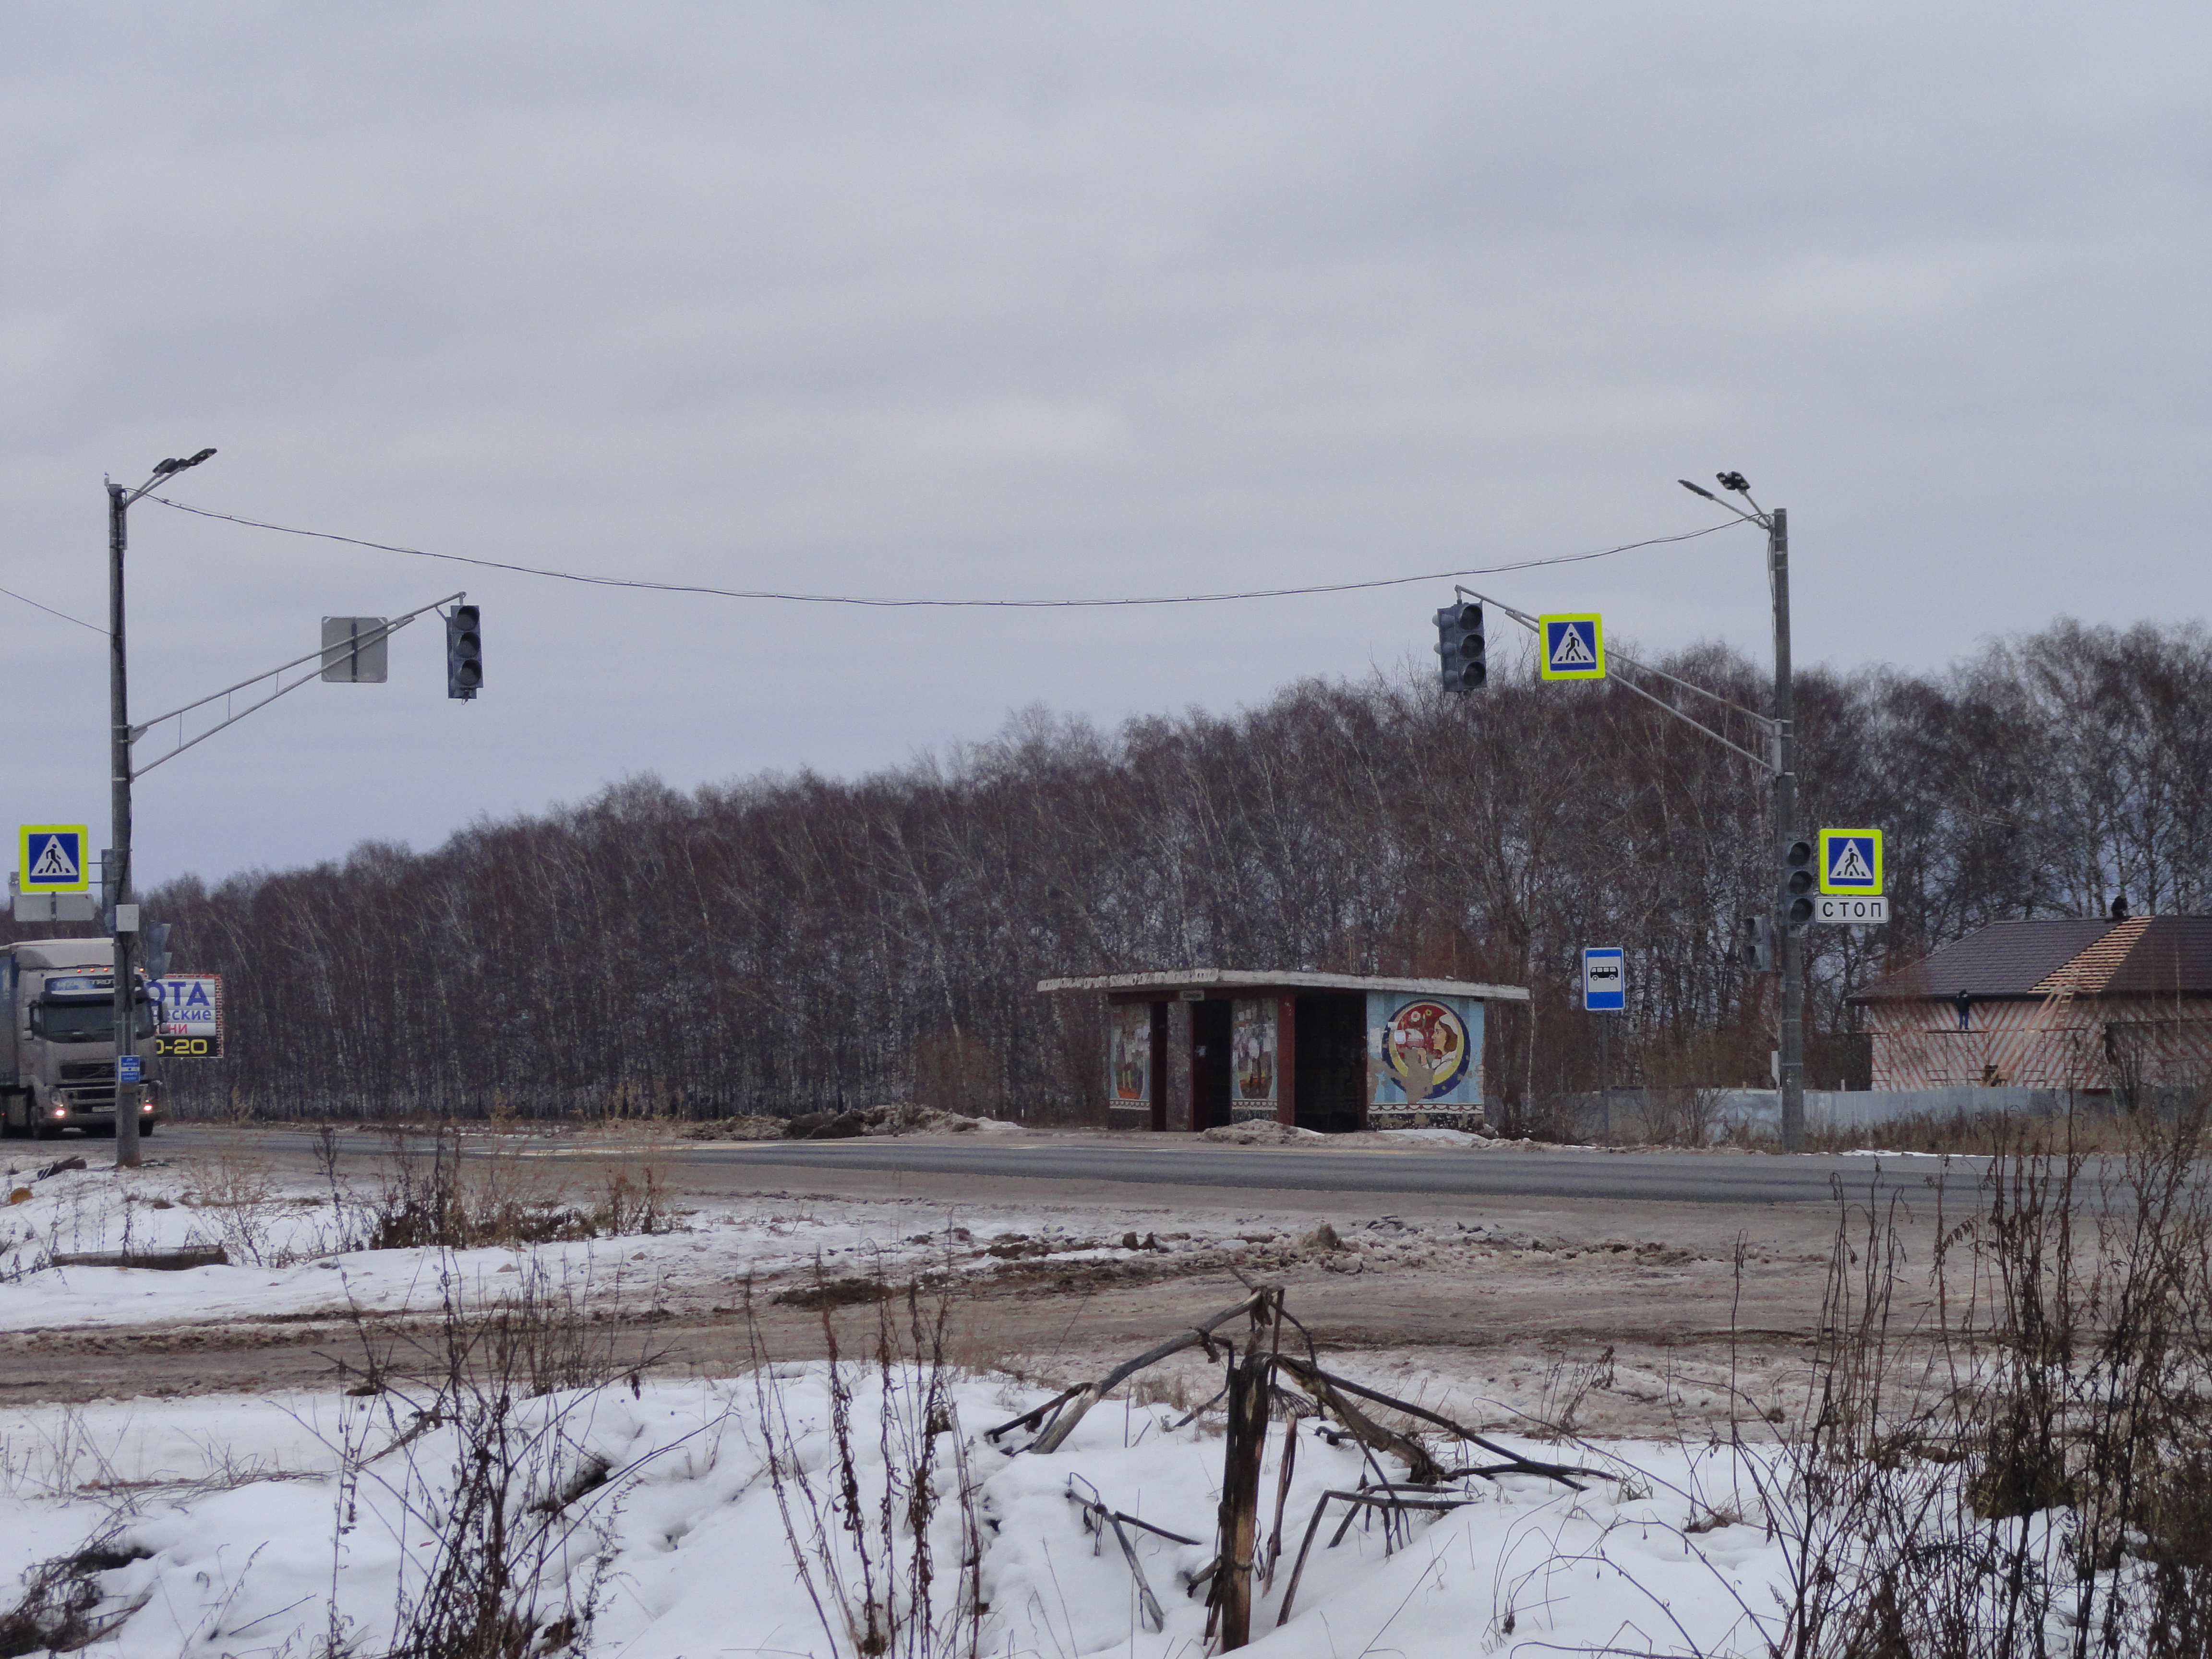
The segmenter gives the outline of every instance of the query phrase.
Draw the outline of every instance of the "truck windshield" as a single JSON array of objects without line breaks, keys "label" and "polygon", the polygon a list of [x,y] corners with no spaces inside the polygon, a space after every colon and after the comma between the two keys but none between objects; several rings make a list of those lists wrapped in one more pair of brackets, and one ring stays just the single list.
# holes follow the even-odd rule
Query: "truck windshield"
[{"label": "truck windshield", "polygon": [[[107,1001],[90,1002],[42,1003],[33,1006],[32,1017],[33,1034],[52,1042],[64,1043],[107,1042],[112,1041],[112,1005]],[[151,1034],[152,1010],[142,1005],[138,1012],[137,1034],[142,1036]]]}]

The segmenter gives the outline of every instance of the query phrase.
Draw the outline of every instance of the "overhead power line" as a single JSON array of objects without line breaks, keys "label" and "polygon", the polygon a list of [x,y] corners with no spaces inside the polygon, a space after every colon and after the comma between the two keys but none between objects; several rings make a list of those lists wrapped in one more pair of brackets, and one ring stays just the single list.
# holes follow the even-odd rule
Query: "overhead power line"
[{"label": "overhead power line", "polygon": [[58,618],[105,635],[107,630],[94,624],[61,611],[36,600],[6,588],[0,588],[0,594],[17,600]]},{"label": "overhead power line", "polygon": [[153,495],[150,499],[185,513],[246,526],[410,556],[599,586],[744,599],[896,608],[1099,608],[1216,603],[1345,592],[1591,561],[1639,549],[1690,540],[1736,526],[1735,520],[1694,532],[1647,539],[1589,552],[1524,560],[1499,565],[1342,583],[1208,593],[1125,598],[1056,599],[969,599],[875,597],[763,590],[745,590],[568,572],[372,541],[359,538],[270,523],[213,511]]}]

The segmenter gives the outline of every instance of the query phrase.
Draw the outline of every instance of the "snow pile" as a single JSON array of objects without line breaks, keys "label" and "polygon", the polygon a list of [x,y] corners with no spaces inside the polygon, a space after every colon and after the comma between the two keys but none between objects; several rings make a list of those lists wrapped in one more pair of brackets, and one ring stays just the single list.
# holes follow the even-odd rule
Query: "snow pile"
[{"label": "snow pile", "polygon": [[914,1103],[898,1103],[837,1112],[824,1111],[799,1115],[784,1123],[782,1133],[788,1139],[839,1139],[861,1137],[921,1133],[1021,1133],[1021,1126],[1001,1120],[969,1116]]},{"label": "snow pile", "polygon": [[[946,1652],[972,1620],[981,1654],[1194,1658],[1206,1651],[1204,1595],[1186,1583],[1212,1560],[1223,1450],[1218,1430],[1157,1405],[1095,1411],[1059,1453],[1007,1455],[979,1433],[1043,1397],[1006,1382],[908,1368],[848,1368],[837,1389],[817,1364],[739,1379],[566,1392],[515,1401],[503,1431],[477,1432],[415,1418],[397,1395],[15,1411],[0,1417],[12,1480],[0,1500],[0,1578],[97,1540],[80,1570],[103,1651],[124,1656],[300,1654],[331,1640],[372,1654],[421,1629],[428,1585],[472,1579],[461,1542],[489,1534],[454,1491],[471,1446],[494,1446],[513,1480],[503,1498],[518,1624],[536,1627],[536,1651],[561,1652],[566,1637],[630,1659],[727,1653],[844,1656],[857,1650],[850,1631],[915,1620],[919,1584],[939,1640],[896,1643],[891,1651]],[[1358,1522],[1332,1547],[1340,1504],[1315,1534],[1287,1622],[1276,1619],[1317,1498],[1359,1485],[1364,1460],[1352,1445],[1333,1446],[1308,1424],[1300,1434],[1271,1588],[1255,1590],[1253,1653],[1275,1659],[1327,1659],[1364,1652],[1444,1656],[1528,1641],[1572,1649],[1759,1655],[1777,1630],[1782,1548],[1742,1516],[1743,1455],[1641,1444],[1578,1455],[1609,1470],[1579,1493],[1534,1477],[1458,1482],[1466,1507],[1412,1520],[1396,1540]],[[1106,1507],[1196,1542],[1125,1528],[1164,1627],[1149,1630],[1135,1573],[1110,1532],[1093,1532],[1075,1498],[1096,1491]],[[1279,1425],[1261,1478],[1263,1540],[1275,1531]],[[933,1571],[915,1576],[917,1513]]]},{"label": "snow pile", "polygon": [[1442,1127],[1413,1127],[1327,1133],[1267,1120],[1213,1127],[1200,1133],[1198,1139],[1220,1144],[1244,1146],[1293,1146],[1346,1150],[1357,1149],[1433,1147],[1479,1148],[1492,1144],[1491,1137]]}]

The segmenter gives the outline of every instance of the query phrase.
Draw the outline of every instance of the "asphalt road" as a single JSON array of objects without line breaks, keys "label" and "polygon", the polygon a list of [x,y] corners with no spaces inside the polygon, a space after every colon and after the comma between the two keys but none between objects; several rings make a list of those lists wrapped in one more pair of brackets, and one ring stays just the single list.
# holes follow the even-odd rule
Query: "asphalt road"
[{"label": "asphalt road", "polygon": [[[1455,1149],[1387,1150],[1226,1147],[1188,1143],[1136,1146],[1043,1141],[1015,1145],[891,1139],[817,1143],[694,1144],[678,1156],[689,1172],[702,1163],[725,1163],[758,1172],[821,1169],[968,1177],[985,1185],[1039,1180],[1152,1187],[1198,1187],[1444,1197],[1526,1197],[1747,1205],[1830,1201],[1837,1179],[1863,1193],[1880,1164],[1886,1185],[1902,1182],[1917,1189],[1942,1167],[1928,1158],[1797,1157],[1582,1152],[1467,1152]],[[1970,1191],[1980,1176],[1978,1162],[1952,1164],[1947,1184]]]},{"label": "asphalt road", "polygon": [[[1946,1167],[1935,1158],[1498,1150],[1477,1152],[1452,1148],[1258,1148],[1216,1146],[1182,1136],[1107,1140],[1093,1135],[1042,1135],[985,1139],[907,1137],[822,1142],[654,1142],[654,1155],[672,1161],[686,1183],[722,1190],[804,1183],[811,1175],[865,1177],[873,1185],[908,1178],[941,1191],[961,1187],[979,1196],[1050,1185],[1057,1188],[1211,1189],[1419,1197],[1581,1200],[1735,1206],[1827,1203],[1839,1179],[1851,1195],[1863,1195],[1879,1169],[1885,1188],[1921,1191],[1939,1178],[1954,1194],[1972,1192],[1984,1160],[1954,1159]],[[149,1152],[190,1155],[198,1143],[240,1132],[169,1126]],[[314,1148],[313,1135],[283,1128],[249,1132],[260,1150],[302,1158]],[[604,1159],[611,1149],[604,1141],[548,1141],[526,1155],[553,1159]],[[346,1160],[389,1152],[383,1137],[349,1133],[339,1139]]]}]

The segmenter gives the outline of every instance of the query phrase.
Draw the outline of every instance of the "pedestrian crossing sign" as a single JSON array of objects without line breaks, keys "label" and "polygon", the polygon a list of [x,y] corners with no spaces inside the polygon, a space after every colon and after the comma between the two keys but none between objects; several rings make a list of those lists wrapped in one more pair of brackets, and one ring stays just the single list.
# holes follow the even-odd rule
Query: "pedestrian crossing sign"
[{"label": "pedestrian crossing sign", "polygon": [[1867,829],[1822,829],[1819,836],[1820,893],[1876,896],[1883,891],[1883,838],[1881,830]]},{"label": "pedestrian crossing sign", "polygon": [[1538,618],[1542,650],[1540,673],[1542,678],[1552,680],[1602,679],[1606,672],[1601,617],[1597,614],[1546,615]]},{"label": "pedestrian crossing sign", "polygon": [[88,887],[85,852],[89,833],[86,825],[45,824],[19,826],[19,890],[27,893],[82,892]]}]

